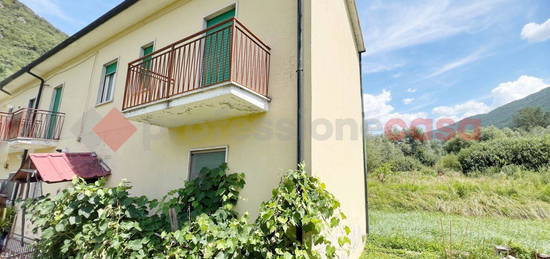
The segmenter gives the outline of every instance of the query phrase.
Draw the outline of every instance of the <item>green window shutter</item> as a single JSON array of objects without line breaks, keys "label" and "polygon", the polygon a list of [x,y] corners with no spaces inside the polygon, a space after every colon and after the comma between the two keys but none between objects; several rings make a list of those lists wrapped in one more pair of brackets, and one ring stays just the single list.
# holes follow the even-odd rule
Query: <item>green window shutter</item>
[{"label": "green window shutter", "polygon": [[[232,26],[232,22],[208,32],[205,41],[203,60],[203,66],[204,66],[202,78],[202,86],[207,86],[212,85],[226,81],[230,79],[230,55],[232,32],[228,27]],[[236,12],[234,8],[232,10],[217,16],[207,21],[207,27],[210,28],[226,21],[234,17]]]},{"label": "green window shutter", "polygon": [[114,62],[114,63],[107,65],[106,68],[105,75],[108,75],[116,73],[117,66],[117,62]]},{"label": "green window shutter", "polygon": [[144,47],[143,50],[143,56],[146,56],[152,53],[153,51],[153,46],[151,45],[152,46]]},{"label": "green window shutter", "polygon": [[225,21],[234,17],[235,17],[236,11],[237,10],[233,9],[225,13],[219,15],[207,21],[207,27],[209,28],[221,23]]},{"label": "green window shutter", "polygon": [[226,151],[224,150],[218,150],[220,151],[204,152],[191,153],[191,163],[190,174],[189,179],[194,179],[198,177],[200,172],[203,168],[213,169],[218,167],[225,163]]}]

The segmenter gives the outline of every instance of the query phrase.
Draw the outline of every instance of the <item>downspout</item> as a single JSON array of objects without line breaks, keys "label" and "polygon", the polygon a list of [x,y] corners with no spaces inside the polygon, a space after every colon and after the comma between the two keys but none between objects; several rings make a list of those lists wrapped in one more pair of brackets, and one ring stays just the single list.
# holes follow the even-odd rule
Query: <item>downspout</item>
[{"label": "downspout", "polygon": [[39,80],[40,80],[40,85],[38,93],[36,99],[35,103],[35,107],[33,108],[38,109],[39,107],[40,101],[43,90],[45,84],[45,80],[41,77],[37,75],[30,71],[30,68],[27,72],[26,70],[27,73],[36,78]]},{"label": "downspout", "polygon": [[303,0],[297,0],[297,71],[296,69],[297,77],[297,148],[297,162],[298,164],[303,162],[302,139],[302,100],[303,78],[303,55],[304,57],[303,48]]},{"label": "downspout", "polygon": [[358,55],[359,62],[360,84],[359,90],[360,90],[361,101],[361,105],[362,133],[361,131],[362,137],[363,159],[364,171],[363,169],[364,179],[365,212],[366,228],[366,232],[367,236],[370,232],[369,223],[369,213],[368,190],[368,180],[367,155],[368,157],[367,150],[367,145],[366,136],[365,131],[366,133],[368,125],[365,120],[365,106],[363,92],[362,88],[363,84],[362,69],[362,54],[361,51]]},{"label": "downspout", "polygon": [[[302,140],[303,136],[302,131],[302,122],[303,118],[302,111],[302,100],[303,78],[303,55],[304,57],[303,48],[303,0],[297,0],[297,71],[296,69],[297,77],[297,144],[296,148],[297,156],[297,166],[304,161],[302,149]],[[298,242],[303,243],[303,226],[299,224],[296,228],[296,235]]]}]

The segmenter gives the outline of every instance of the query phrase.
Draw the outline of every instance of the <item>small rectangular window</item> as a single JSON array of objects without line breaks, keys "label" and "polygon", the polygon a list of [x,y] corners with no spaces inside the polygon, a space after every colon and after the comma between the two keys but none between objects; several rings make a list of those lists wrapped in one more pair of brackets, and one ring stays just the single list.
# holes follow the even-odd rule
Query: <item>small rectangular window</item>
[{"label": "small rectangular window", "polygon": [[226,151],[225,147],[220,149],[216,149],[196,151],[192,151],[191,153],[189,179],[190,180],[196,179],[199,175],[200,172],[203,168],[214,169],[220,166],[224,163],[226,163]]},{"label": "small rectangular window", "polygon": [[[153,53],[154,49],[154,47],[152,43],[141,48],[141,56],[143,57]],[[144,59],[143,66],[146,70],[151,70],[152,62],[152,57],[148,57]]]},{"label": "small rectangular window", "polygon": [[101,84],[98,95],[97,103],[99,104],[107,102],[112,101],[113,95],[115,77],[117,69],[117,62],[113,62],[104,66],[103,71],[102,83]]}]

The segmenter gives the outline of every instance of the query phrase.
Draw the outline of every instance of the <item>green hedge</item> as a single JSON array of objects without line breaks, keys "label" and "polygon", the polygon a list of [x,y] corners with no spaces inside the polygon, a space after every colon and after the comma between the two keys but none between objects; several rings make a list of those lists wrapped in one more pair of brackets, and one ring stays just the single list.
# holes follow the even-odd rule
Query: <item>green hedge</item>
[{"label": "green hedge", "polygon": [[464,173],[476,171],[482,171],[491,167],[495,167],[499,168],[508,165],[518,165],[528,169],[536,170],[542,167],[548,166],[550,162],[550,135],[545,137],[515,138],[498,139],[487,142],[477,143],[468,148],[464,149],[459,153],[458,158]]}]

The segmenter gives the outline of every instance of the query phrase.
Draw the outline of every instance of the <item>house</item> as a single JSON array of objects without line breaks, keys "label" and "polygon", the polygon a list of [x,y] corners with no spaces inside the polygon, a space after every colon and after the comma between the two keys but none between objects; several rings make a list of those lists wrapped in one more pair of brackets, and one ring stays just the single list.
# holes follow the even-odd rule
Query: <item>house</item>
[{"label": "house", "polygon": [[[248,211],[254,219],[260,203],[270,198],[272,190],[286,171],[304,160],[309,172],[326,183],[327,187],[341,202],[351,227],[355,250],[360,251],[366,230],[365,190],[361,88],[360,53],[365,51],[354,0],[126,0],[97,20],[18,72],[1,82],[0,105],[0,161],[3,178],[18,170],[29,154],[62,152],[67,153],[91,152],[110,168],[109,184],[114,185],[125,179],[131,181],[133,194],[159,198],[168,191],[179,187],[205,166],[210,167],[226,162],[232,171],[245,173],[247,182],[238,205],[239,211]],[[54,193],[69,183],[54,183],[41,185],[42,192]]]}]

